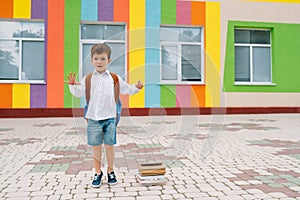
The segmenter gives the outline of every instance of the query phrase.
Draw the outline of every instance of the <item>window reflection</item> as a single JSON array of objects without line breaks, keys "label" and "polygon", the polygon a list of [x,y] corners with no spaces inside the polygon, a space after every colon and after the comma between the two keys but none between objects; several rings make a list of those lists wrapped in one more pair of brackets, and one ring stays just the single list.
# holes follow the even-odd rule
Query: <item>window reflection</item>
[{"label": "window reflection", "polygon": [[18,37],[19,38],[43,38],[44,36],[44,24],[39,22],[10,22],[0,21],[0,27],[6,27],[0,29],[0,38],[4,39],[10,39]]},{"label": "window reflection", "polygon": [[19,74],[19,42],[17,41],[0,41],[0,79],[3,80],[18,80]]}]

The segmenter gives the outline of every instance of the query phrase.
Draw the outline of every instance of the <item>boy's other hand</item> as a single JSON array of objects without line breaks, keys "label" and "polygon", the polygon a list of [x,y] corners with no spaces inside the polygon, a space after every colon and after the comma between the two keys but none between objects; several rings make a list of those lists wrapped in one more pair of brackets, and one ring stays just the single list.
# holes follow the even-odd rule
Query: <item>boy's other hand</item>
[{"label": "boy's other hand", "polygon": [[144,86],[141,81],[139,81],[135,84],[136,88],[141,89],[144,87]]},{"label": "boy's other hand", "polygon": [[67,74],[67,79],[69,80],[64,82],[67,83],[70,85],[80,85],[80,83],[78,82],[76,82],[76,73],[74,72],[75,73],[70,72],[68,76]]}]

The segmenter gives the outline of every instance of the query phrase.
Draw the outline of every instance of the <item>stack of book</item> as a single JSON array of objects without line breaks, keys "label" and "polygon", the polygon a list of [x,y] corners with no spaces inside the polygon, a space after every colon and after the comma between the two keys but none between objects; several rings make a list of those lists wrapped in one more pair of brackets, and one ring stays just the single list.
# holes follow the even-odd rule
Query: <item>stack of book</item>
[{"label": "stack of book", "polygon": [[145,163],[139,164],[139,170],[138,179],[139,183],[140,183],[144,185],[160,185],[165,183],[166,181],[165,172],[166,174],[166,168],[163,163],[158,162],[156,162],[151,163]]}]

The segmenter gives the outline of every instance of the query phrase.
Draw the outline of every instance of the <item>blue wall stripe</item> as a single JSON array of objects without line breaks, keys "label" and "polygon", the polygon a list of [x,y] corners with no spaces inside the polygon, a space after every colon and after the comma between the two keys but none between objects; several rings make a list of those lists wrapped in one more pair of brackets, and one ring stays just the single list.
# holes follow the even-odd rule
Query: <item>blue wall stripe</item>
[{"label": "blue wall stripe", "polygon": [[98,19],[98,0],[81,0],[81,20],[86,20],[97,21]]},{"label": "blue wall stripe", "polygon": [[[94,21],[98,21],[98,0],[81,0],[81,20]],[[80,97],[80,107],[84,107],[86,103],[85,98],[86,97],[82,97],[81,99]]]},{"label": "blue wall stripe", "polygon": [[160,107],[160,84],[159,86],[160,78],[160,37],[159,29],[160,30],[161,0],[152,1],[154,0],[146,0],[146,31],[145,35],[146,39],[145,64],[145,107]]}]

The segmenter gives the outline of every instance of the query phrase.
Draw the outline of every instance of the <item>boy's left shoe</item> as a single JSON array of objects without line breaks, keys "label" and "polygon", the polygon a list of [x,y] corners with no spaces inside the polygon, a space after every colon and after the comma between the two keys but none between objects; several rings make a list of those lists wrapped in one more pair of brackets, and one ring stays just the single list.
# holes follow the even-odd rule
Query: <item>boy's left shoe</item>
[{"label": "boy's left shoe", "polygon": [[108,180],[108,184],[111,185],[116,185],[117,183],[116,175],[115,174],[113,170],[111,173],[107,174]]}]

